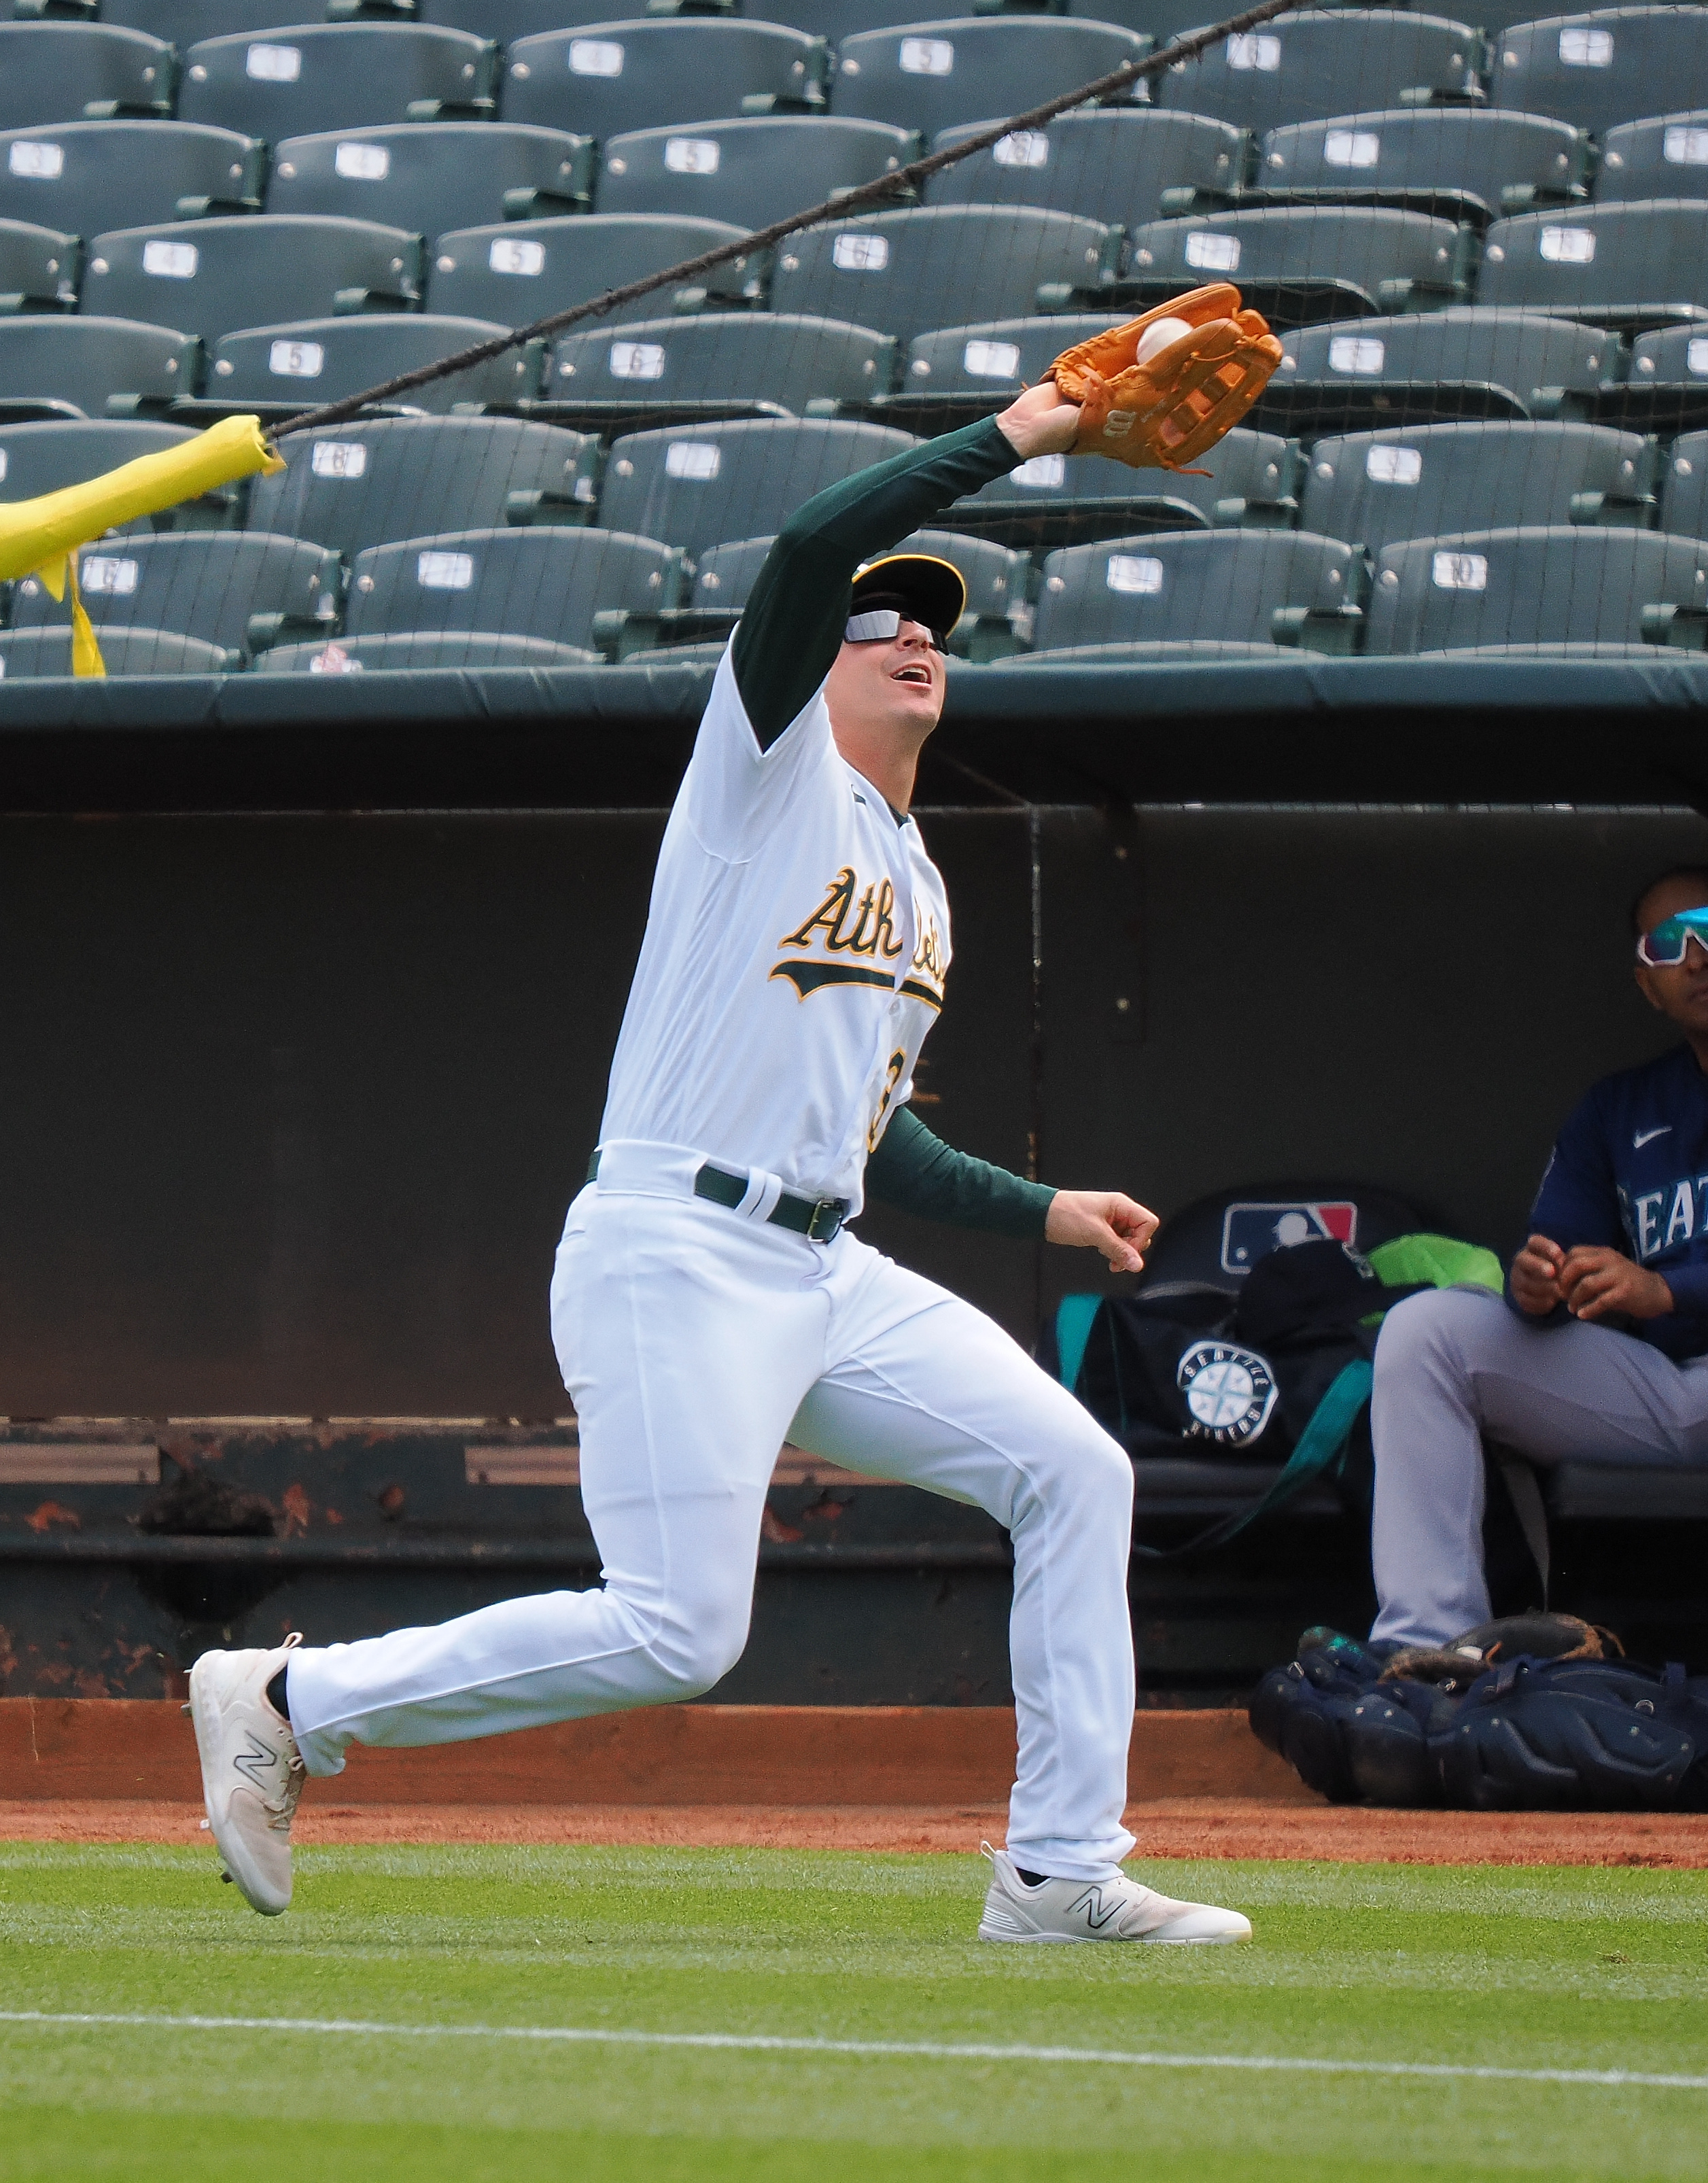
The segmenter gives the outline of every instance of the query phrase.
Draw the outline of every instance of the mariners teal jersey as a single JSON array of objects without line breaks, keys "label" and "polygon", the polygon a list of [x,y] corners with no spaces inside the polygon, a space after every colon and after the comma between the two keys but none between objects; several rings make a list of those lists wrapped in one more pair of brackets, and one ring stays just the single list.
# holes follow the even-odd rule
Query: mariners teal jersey
[{"label": "mariners teal jersey", "polygon": [[1620,1249],[1666,1279],[1678,1308],[1669,1315],[1630,1323],[1628,1331],[1678,1359],[1708,1353],[1708,1079],[1687,1044],[1660,1059],[1605,1078],[1590,1089],[1561,1130],[1530,1215],[1530,1230],[1568,1249],[1579,1244]]}]

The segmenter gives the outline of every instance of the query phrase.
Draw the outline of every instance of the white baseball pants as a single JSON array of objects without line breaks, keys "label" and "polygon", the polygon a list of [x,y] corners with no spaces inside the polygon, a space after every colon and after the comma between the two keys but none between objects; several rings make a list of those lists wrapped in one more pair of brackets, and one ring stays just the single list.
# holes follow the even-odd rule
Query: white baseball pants
[{"label": "white baseball pants", "polygon": [[1416,1295],[1388,1314],[1376,1349],[1371,1418],[1375,1465],[1372,1560],[1380,1609],[1372,1638],[1411,1643],[1443,1643],[1489,1619],[1482,1541],[1485,1488],[1483,1435],[1543,1464],[1575,1458],[1611,1467],[1708,1464],[1708,1358],[1678,1364],[1649,1343],[1595,1323],[1529,1324],[1488,1290],[1456,1287]]},{"label": "white baseball pants", "polygon": [[432,1627],[291,1654],[288,1686],[291,1724],[310,1774],[339,1772],[346,1745],[427,1746],[701,1694],[727,1672],[745,1648],[765,1491],[785,1438],[865,1474],[906,1481],[985,1509],[1012,1534],[1015,1561],[1010,1648],[1019,1746],[1006,1847],[1022,1867],[1088,1881],[1110,1878],[1134,1841],[1122,1825],[1135,1689],[1126,1584],[1133,1487],[1128,1458],[1073,1398],[983,1314],[845,1233],[818,1246],[762,1220],[779,1186],[756,1173],[743,1207],[729,1211],[690,1196],[697,1153],[621,1144],[602,1151],[600,1177],[571,1206],[552,1286],[556,1352],[580,1423],[582,1497],[603,1562],[603,1588],[516,1598]]}]

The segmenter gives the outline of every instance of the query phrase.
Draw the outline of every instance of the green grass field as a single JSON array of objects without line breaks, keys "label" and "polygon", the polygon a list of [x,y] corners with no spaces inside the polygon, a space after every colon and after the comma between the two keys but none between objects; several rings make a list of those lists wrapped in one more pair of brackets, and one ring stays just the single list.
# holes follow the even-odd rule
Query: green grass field
[{"label": "green grass field", "polygon": [[[1151,1869],[1167,1890],[1245,1908],[1258,1936],[1245,1948],[989,1947],[973,1939],[985,1869],[976,1858],[730,1852],[437,1848],[299,1852],[297,1908],[263,1922],[217,1882],[212,1851],[0,1844],[0,2178],[185,2183],[218,2175],[376,2183],[544,2183],[544,2179],[896,2183],[1140,2177],[1162,2183],[1339,2183],[1350,2177],[1708,2177],[1708,1873],[1173,1864]],[[1678,2075],[1696,2081],[1672,2087],[1472,2076],[1477,2068]],[[825,2051],[834,2041],[907,2049],[1051,2047],[1062,2055]],[[1315,2073],[1256,2064],[1308,2058],[1377,2068]],[[718,2035],[730,2045],[671,2046],[657,2035]],[[568,2029],[602,2035],[590,2041],[515,2035]],[[295,2019],[293,2029],[234,2025],[229,2019]],[[1421,2062],[1449,2075],[1384,2074]]]}]

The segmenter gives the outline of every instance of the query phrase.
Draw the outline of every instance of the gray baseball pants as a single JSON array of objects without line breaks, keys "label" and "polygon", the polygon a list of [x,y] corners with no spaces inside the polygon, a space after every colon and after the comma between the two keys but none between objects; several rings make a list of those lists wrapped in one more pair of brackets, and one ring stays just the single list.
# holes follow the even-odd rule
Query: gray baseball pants
[{"label": "gray baseball pants", "polygon": [[1439,1644],[1489,1619],[1481,1531],[1484,1504],[1483,1435],[1542,1465],[1577,1459],[1609,1467],[1708,1464],[1708,1357],[1677,1364],[1650,1343],[1594,1323],[1529,1323],[1489,1290],[1456,1286],[1411,1297],[1388,1314],[1376,1349],[1372,1409],[1375,1475],[1372,1553],[1379,1609],[1372,1639]]}]

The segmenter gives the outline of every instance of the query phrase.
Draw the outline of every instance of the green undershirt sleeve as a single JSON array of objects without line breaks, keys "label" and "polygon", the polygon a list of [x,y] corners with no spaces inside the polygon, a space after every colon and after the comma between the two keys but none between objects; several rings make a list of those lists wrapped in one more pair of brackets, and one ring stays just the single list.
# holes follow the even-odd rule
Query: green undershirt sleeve
[{"label": "green undershirt sleeve", "polygon": [[828,487],[807,502],[783,527],[760,570],[733,639],[733,666],[742,701],[762,750],[768,749],[806,707],[836,658],[849,613],[852,577],[861,563],[891,547],[962,496],[1014,469],[1020,458],[993,419],[985,420],[926,442]]},{"label": "green undershirt sleeve", "polygon": [[896,1111],[865,1169],[867,1197],[941,1223],[993,1232],[1023,1240],[1042,1240],[1053,1190],[948,1147],[905,1106]]}]

